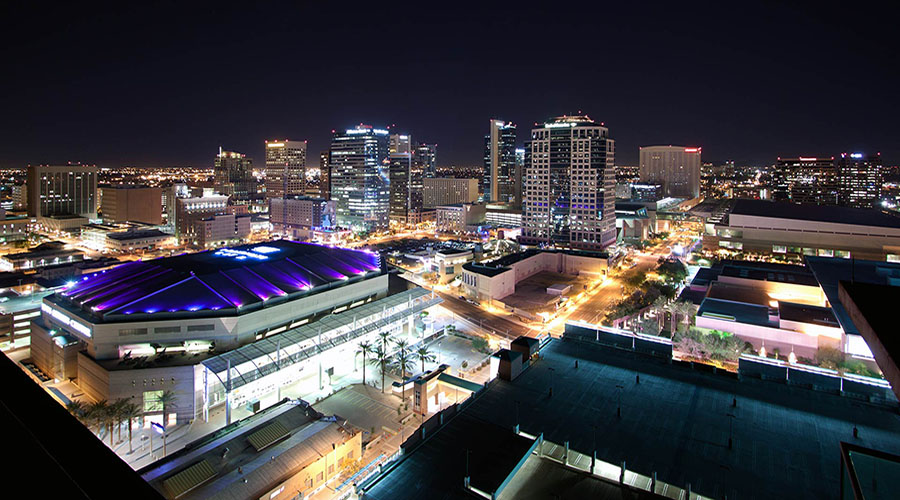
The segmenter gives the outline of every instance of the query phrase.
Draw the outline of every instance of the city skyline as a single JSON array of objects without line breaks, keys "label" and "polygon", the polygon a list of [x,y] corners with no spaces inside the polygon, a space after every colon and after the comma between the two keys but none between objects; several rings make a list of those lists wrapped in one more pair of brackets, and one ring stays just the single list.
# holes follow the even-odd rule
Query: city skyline
[{"label": "city skyline", "polygon": [[[799,7],[744,7],[739,16],[718,7],[662,6],[670,22],[641,19],[640,13],[622,5],[604,9],[596,24],[576,31],[566,14],[527,9],[507,12],[498,7],[479,8],[477,17],[458,10],[420,19],[421,29],[398,66],[430,76],[397,81],[395,71],[364,60],[359,66],[366,78],[330,77],[348,67],[332,55],[355,48],[359,40],[383,38],[382,27],[417,19],[417,13],[393,8],[377,14],[342,13],[340,27],[328,22],[339,14],[332,6],[222,6],[211,12],[196,5],[173,17],[174,7],[121,6],[101,13],[74,11],[33,12],[27,7],[10,7],[6,19],[18,20],[2,33],[4,56],[32,77],[2,81],[5,147],[0,153],[0,167],[81,161],[102,166],[210,165],[209,152],[221,146],[262,161],[262,141],[275,136],[308,141],[313,152],[327,149],[331,130],[372,122],[397,125],[391,128],[441,146],[440,165],[480,165],[485,124],[492,118],[502,118],[526,127],[554,116],[583,112],[617,130],[621,165],[637,164],[638,147],[653,144],[695,144],[704,148],[706,158],[753,164],[771,164],[777,156],[830,155],[843,151],[881,152],[887,164],[894,164],[900,152],[892,139],[897,133],[889,112],[900,104],[890,84],[896,57],[875,13],[862,8],[849,13],[825,6],[813,12]],[[527,70],[526,60],[534,57],[555,69],[596,57],[595,47],[603,47],[604,64],[582,69],[579,78],[516,78],[501,87],[488,83],[512,71]],[[536,33],[558,33],[575,41],[564,55],[520,49]],[[287,71],[290,77],[308,73],[320,76],[300,78],[261,77],[265,68],[290,50],[299,54],[301,62]],[[482,55],[475,49],[498,35],[520,44],[501,61]],[[857,79],[854,71],[838,71],[838,67],[878,67],[880,78]],[[41,17],[41,42],[21,32],[28,20]],[[243,26],[241,44],[220,38],[221,27]],[[223,62],[247,70],[218,78]],[[673,30],[670,26],[689,21],[689,30]],[[783,33],[773,40],[764,34],[770,30]],[[826,79],[819,68],[836,68]],[[384,37],[384,50],[396,44]],[[294,36],[302,24],[305,37]]]}]

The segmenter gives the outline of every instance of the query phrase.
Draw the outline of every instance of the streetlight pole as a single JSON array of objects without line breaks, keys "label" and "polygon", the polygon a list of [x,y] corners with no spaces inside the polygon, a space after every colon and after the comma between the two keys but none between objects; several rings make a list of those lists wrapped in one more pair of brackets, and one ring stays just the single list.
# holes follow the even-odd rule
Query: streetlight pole
[{"label": "streetlight pole", "polygon": [[555,368],[549,367],[550,375],[549,397],[552,397],[553,393],[553,373],[555,372]]},{"label": "streetlight pole", "polygon": [[733,449],[733,423],[736,416],[731,413],[726,414],[726,416],[729,417],[729,429],[728,448],[729,450]]},{"label": "streetlight pole", "polygon": [[617,390],[617,417],[621,418],[621,398],[622,390],[624,389],[624,385],[617,384],[616,386]]}]

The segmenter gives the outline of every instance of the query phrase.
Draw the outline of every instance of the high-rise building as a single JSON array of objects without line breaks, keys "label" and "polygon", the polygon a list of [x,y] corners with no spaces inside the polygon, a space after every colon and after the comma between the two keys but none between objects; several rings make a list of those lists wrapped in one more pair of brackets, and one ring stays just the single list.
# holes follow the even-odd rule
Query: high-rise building
[{"label": "high-rise building", "polygon": [[437,176],[436,169],[436,154],[437,144],[418,143],[416,146],[414,154],[414,160],[423,170],[423,176],[426,178],[433,178]]},{"label": "high-rise building", "polygon": [[406,134],[390,134],[389,139],[389,153],[393,154],[396,153],[413,153],[412,139],[410,135]]},{"label": "high-rise building", "polygon": [[615,242],[615,197],[614,140],[610,138],[608,128],[586,116],[560,116],[552,119],[532,130],[531,140],[525,153],[525,164],[522,242],[528,244],[547,244],[562,247],[589,249],[601,249]]},{"label": "high-rise building", "polygon": [[391,153],[390,158],[390,201],[389,220],[404,224],[415,224],[421,222],[423,217],[423,178],[424,171],[423,164],[417,161],[412,153]]},{"label": "high-rise building", "polygon": [[225,151],[220,147],[214,163],[214,187],[218,193],[229,196],[237,200],[246,200],[257,193],[257,182],[253,175],[252,160],[242,153],[231,151]]},{"label": "high-rise building", "polygon": [[493,119],[490,122],[490,133],[485,136],[484,175],[481,188],[484,202],[515,202],[516,152],[516,125],[499,120]]},{"label": "high-rise building", "polygon": [[664,197],[684,198],[691,199],[699,197],[700,193],[700,182],[701,148],[697,147],[669,146],[648,146],[640,148],[640,182],[647,184],[662,184]]},{"label": "high-rise building", "polygon": [[517,148],[515,151],[515,166],[514,187],[514,198],[508,203],[513,207],[521,209],[523,198],[523,182],[525,167],[525,148]]},{"label": "high-rise building", "polygon": [[319,167],[320,171],[319,180],[319,192],[321,197],[327,200],[331,200],[331,170],[329,158],[330,158],[330,151],[321,151],[319,159]]},{"label": "high-rise building", "polygon": [[873,155],[867,155],[857,152],[852,153],[842,153],[837,160],[836,172],[839,189],[839,201],[842,206],[858,208],[871,208],[880,200],[884,176],[882,161],[880,153]]},{"label": "high-rise building", "polygon": [[339,226],[362,230],[370,230],[388,227],[390,198],[389,177],[389,131],[361,124],[355,128],[334,132],[330,153],[330,161],[332,198],[337,202],[337,222]]},{"label": "high-rise building", "polygon": [[782,158],[778,157],[772,177],[771,196],[774,201],[782,201],[802,204],[835,205],[839,204],[837,179],[835,173],[834,157],[810,157]]},{"label": "high-rise building", "polygon": [[28,215],[34,217],[75,215],[92,219],[97,219],[97,167],[93,165],[69,164],[64,166],[29,165],[27,171],[27,192]]},{"label": "high-rise building", "polygon": [[303,196],[306,192],[306,171],[307,141],[267,140],[266,145],[266,162],[265,166],[266,186],[266,195],[268,199],[297,194]]},{"label": "high-rise building", "polygon": [[465,203],[475,203],[478,199],[478,179],[472,178],[426,178],[423,182],[423,204],[426,209],[434,208],[438,206]]},{"label": "high-rise building", "polygon": [[101,189],[101,209],[103,221],[108,223],[139,222],[158,225],[162,223],[162,188],[158,187],[138,186],[106,186]]}]

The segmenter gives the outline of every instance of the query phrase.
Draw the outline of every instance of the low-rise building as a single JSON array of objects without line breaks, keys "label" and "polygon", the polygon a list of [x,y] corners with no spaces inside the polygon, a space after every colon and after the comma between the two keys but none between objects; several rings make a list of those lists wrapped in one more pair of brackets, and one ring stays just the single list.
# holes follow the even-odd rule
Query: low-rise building
[{"label": "low-rise building", "polygon": [[53,215],[49,216],[41,216],[37,217],[37,224],[48,233],[69,234],[80,234],[83,226],[89,224],[89,219],[85,217],[77,215]]},{"label": "low-rise building", "polygon": [[451,281],[462,274],[462,269],[463,265],[473,260],[474,256],[472,250],[462,250],[444,249],[435,253],[431,261],[431,271],[435,273],[438,283],[443,284],[447,283]]},{"label": "low-rise building", "polygon": [[583,274],[601,276],[606,275],[609,265],[609,255],[601,252],[593,252],[531,249],[524,252],[509,255],[493,261],[484,263],[468,263],[463,266],[462,288],[468,296],[480,300],[499,300],[515,292],[516,283],[540,272],[545,271],[574,275]]},{"label": "low-rise building", "polygon": [[209,248],[242,243],[251,234],[251,216],[247,214],[237,215],[230,213],[211,215],[194,221],[194,236],[193,245],[203,248]]},{"label": "low-rise building", "polygon": [[333,227],[335,220],[336,202],[319,198],[295,195],[269,199],[269,221],[271,225],[272,232],[290,238],[300,240],[309,240],[316,229]]},{"label": "low-rise building", "polygon": [[485,224],[485,205],[481,204],[463,203],[451,205],[439,206],[436,209],[436,232],[456,233],[476,232],[479,226]]},{"label": "low-rise building", "polygon": [[712,251],[722,249],[764,254],[777,254],[799,256],[815,256],[900,261],[900,218],[872,209],[863,209],[832,206],[802,205],[742,199],[736,201],[714,220],[707,221],[702,248]]},{"label": "low-rise building", "polygon": [[12,271],[29,270],[66,263],[80,262],[84,257],[83,252],[72,249],[66,249],[63,243],[54,241],[42,244],[29,251],[10,254],[0,256],[0,271]]},{"label": "low-rise building", "polygon": [[362,432],[346,426],[335,418],[326,416],[318,412],[302,400],[284,402],[241,421],[239,425],[221,433],[202,438],[207,445],[185,448],[139,471],[142,477],[164,497],[183,500],[206,499],[259,498],[270,500],[297,498],[309,498],[362,458]]}]

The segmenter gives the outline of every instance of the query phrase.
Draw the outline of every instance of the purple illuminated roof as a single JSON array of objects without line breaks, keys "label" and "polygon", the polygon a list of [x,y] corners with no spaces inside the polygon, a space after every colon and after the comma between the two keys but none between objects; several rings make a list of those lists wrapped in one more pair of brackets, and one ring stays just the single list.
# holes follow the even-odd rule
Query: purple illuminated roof
[{"label": "purple illuminated roof", "polygon": [[373,272],[380,273],[382,261],[376,253],[280,240],[260,244],[246,245],[147,261],[130,262],[109,270],[86,276],[61,294],[63,298],[95,316],[105,319],[126,319],[129,315],[204,311],[239,311],[254,306],[260,306],[272,300],[312,293],[319,289],[338,285]]}]

